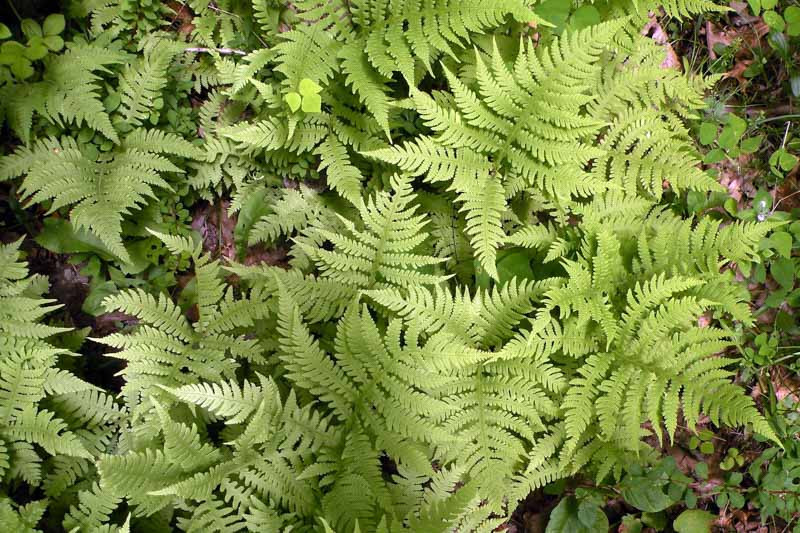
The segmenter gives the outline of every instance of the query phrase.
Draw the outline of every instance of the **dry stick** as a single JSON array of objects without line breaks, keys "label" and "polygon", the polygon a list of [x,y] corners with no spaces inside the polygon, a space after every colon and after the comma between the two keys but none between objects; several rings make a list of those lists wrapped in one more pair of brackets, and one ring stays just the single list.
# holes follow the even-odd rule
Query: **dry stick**
[{"label": "dry stick", "polygon": [[773,208],[770,214],[774,213],[780,203],[785,200],[800,193],[800,189],[790,194],[779,199]]},{"label": "dry stick", "polygon": [[792,123],[790,120],[786,125],[785,131],[782,142],[781,147],[781,149],[785,148],[785,144],[787,140],[788,134]]},{"label": "dry stick", "polygon": [[228,48],[214,48],[194,47],[190,47],[185,49],[186,52],[203,53],[218,53],[222,55],[235,55],[246,56],[248,53],[245,51],[236,49]]}]

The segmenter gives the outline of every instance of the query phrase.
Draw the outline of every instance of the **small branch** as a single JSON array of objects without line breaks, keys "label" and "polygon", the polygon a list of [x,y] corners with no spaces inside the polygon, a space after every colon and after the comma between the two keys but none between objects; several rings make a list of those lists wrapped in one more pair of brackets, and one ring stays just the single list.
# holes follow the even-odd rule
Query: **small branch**
[{"label": "small branch", "polygon": [[800,194],[800,190],[799,190],[790,194],[779,199],[774,206],[770,214],[774,213],[778,206],[781,202],[798,194]]},{"label": "small branch", "polygon": [[185,48],[185,52],[202,53],[218,53],[222,55],[233,55],[246,56],[248,53],[245,51],[236,49],[228,48],[213,48],[193,47]]}]

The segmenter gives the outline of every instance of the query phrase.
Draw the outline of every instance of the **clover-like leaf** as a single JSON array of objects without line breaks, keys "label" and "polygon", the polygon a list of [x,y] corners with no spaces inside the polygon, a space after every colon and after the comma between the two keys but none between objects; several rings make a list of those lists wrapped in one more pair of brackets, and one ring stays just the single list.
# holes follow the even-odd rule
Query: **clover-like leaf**
[{"label": "clover-like leaf", "polygon": [[47,56],[48,52],[49,52],[47,47],[44,43],[42,38],[38,38],[30,41],[29,46],[25,50],[24,56],[33,61],[33,60],[37,60],[42,59]]},{"label": "clover-like leaf", "polygon": [[305,97],[318,94],[322,91],[322,87],[312,80],[307,78],[305,78],[300,81],[298,89],[300,94],[305,98]]},{"label": "clover-like leaf", "polygon": [[700,127],[699,134],[699,140],[702,145],[707,146],[713,142],[717,135],[717,125],[713,123],[709,122],[703,122]]},{"label": "clover-like leaf", "polygon": [[797,156],[796,156],[785,151],[783,151],[780,156],[779,161],[780,166],[783,170],[788,172],[793,169],[796,164],[798,160]]},{"label": "clover-like leaf", "polygon": [[44,45],[48,48],[53,51],[60,51],[64,46],[64,42],[63,38],[57,35],[52,35],[44,37],[43,41]]},{"label": "clover-like leaf", "polygon": [[788,6],[783,13],[783,17],[786,23],[786,31],[789,36],[796,36],[800,35],[800,7],[794,6]]},{"label": "clover-like leaf", "polygon": [[284,98],[293,113],[300,109],[302,101],[302,97],[296,92],[291,92],[286,94]]},{"label": "clover-like leaf", "polygon": [[29,39],[36,37],[42,37],[43,33],[42,29],[38,22],[29,18],[21,20],[20,27],[24,35]]},{"label": "clover-like leaf", "polygon": [[782,32],[785,28],[785,24],[784,20],[781,15],[774,11],[770,10],[765,12],[762,17],[765,23],[773,30],[777,32]]},{"label": "clover-like leaf", "polygon": [[18,57],[11,63],[10,67],[12,72],[16,78],[20,80],[24,80],[30,77],[34,74],[34,70],[29,60],[23,57]]},{"label": "clover-like leaf", "polygon": [[44,35],[49,36],[53,36],[61,34],[65,28],[65,17],[61,14],[50,14],[45,20],[43,24],[43,31]]},{"label": "clover-like leaf", "polygon": [[302,111],[309,113],[317,113],[321,112],[321,96],[318,94],[309,94],[303,96],[302,103]]}]

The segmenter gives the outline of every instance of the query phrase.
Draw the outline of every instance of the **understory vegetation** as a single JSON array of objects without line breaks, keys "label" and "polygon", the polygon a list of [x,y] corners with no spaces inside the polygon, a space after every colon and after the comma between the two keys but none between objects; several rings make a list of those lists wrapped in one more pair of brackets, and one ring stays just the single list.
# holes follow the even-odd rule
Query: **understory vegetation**
[{"label": "understory vegetation", "polygon": [[800,4],[793,0],[716,3],[709,0],[64,0],[60,3],[0,0],[0,530],[11,532],[576,532],[800,531],[800,328],[794,314],[800,302],[800,191],[799,186]]}]

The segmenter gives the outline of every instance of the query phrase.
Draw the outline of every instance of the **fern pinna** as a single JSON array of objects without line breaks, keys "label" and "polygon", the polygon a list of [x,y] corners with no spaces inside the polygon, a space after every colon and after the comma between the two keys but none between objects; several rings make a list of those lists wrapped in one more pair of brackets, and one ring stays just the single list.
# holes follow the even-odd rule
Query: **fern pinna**
[{"label": "fern pinna", "polygon": [[[530,492],[563,477],[584,476],[605,484],[621,478],[633,462],[650,462],[681,424],[693,430],[704,413],[714,425],[741,426],[775,441],[774,431],[731,377],[734,325],[751,323],[747,291],[735,283],[732,264],[749,260],[774,224],[681,218],[666,203],[687,191],[706,193],[720,188],[702,168],[686,123],[703,108],[705,81],[660,68],[662,50],[638,33],[649,4],[611,1],[604,23],[548,30],[535,2],[424,0],[185,1],[192,19],[179,33],[151,29],[164,10],[122,0],[78,3],[91,21],[59,57],[46,60],[37,79],[0,87],[7,123],[21,144],[0,162],[0,176],[23,201],[101,243],[109,273],[126,288],[104,294],[103,310],[125,318],[114,332],[87,340],[118,368],[119,388],[108,392],[77,377],[82,369],[62,338],[68,329],[44,323],[53,307],[44,277],[28,275],[16,244],[0,246],[0,521],[9,531],[220,531],[397,532],[494,531]],[[287,250],[286,263],[269,265],[212,258],[181,224],[167,231],[157,215],[165,199],[218,201],[223,196],[238,217],[233,237],[242,253],[259,246]],[[181,283],[164,292],[136,269],[140,240],[153,239],[179,261]],[[713,9],[707,1],[676,0],[663,7],[673,16]],[[172,90],[192,103],[183,107],[166,102]]]}]

